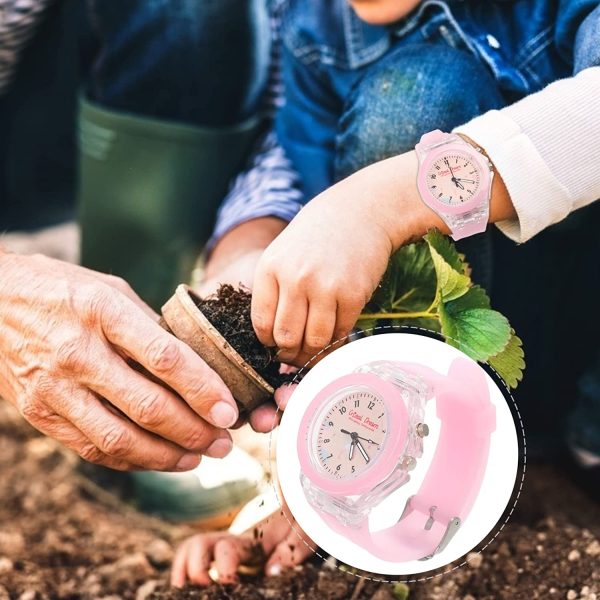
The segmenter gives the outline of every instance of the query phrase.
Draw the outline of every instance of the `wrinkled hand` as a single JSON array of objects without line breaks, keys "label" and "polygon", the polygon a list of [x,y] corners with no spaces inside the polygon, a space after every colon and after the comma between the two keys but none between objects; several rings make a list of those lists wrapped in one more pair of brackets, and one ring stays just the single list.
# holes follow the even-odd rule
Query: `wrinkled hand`
[{"label": "wrinkled hand", "polygon": [[[0,253],[0,394],[14,405],[34,427],[74,450],[84,459],[118,469],[188,470],[198,465],[200,453],[220,458],[228,453],[232,444],[229,433],[223,429],[233,424],[239,415],[236,404],[223,382],[190,348],[162,329],[157,323],[158,317],[135,294],[123,280],[41,256],[21,256]],[[167,385],[168,389],[149,379],[129,366],[131,359]]]},{"label": "wrinkled hand", "polygon": [[[215,532],[196,535],[184,541],[177,550],[171,571],[171,584],[176,587],[183,587],[187,580],[198,585],[208,585],[212,582],[209,572],[212,563],[218,575],[218,582],[222,584],[237,582],[239,566],[253,560],[253,547],[259,542],[267,559],[264,569],[266,574],[273,576],[280,574],[283,569],[302,563],[312,552],[311,548],[316,545],[303,533],[286,508],[286,516],[281,512],[275,513],[254,528],[241,535],[235,535],[224,532]],[[255,530],[263,533],[259,541],[256,537]]]}]

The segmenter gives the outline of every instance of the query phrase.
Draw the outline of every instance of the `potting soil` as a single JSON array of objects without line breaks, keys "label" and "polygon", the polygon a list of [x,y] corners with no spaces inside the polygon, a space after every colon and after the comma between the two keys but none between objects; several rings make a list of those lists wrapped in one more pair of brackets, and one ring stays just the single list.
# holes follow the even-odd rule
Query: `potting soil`
[{"label": "potting soil", "polygon": [[204,299],[195,299],[196,304],[212,324],[247,363],[275,388],[291,380],[293,376],[279,374],[281,364],[276,358],[276,349],[266,347],[260,342],[253,329],[251,318],[251,294],[248,290],[241,288],[235,288],[229,284],[224,284],[219,288],[214,296]]}]

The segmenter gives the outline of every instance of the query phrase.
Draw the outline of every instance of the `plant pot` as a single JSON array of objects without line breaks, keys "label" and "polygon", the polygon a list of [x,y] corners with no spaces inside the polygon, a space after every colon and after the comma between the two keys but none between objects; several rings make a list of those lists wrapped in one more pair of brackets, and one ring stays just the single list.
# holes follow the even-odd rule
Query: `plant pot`
[{"label": "plant pot", "polygon": [[230,390],[243,411],[249,412],[272,397],[274,390],[272,386],[252,368],[228,342],[203,314],[194,301],[195,293],[186,285],[180,284],[173,295],[162,308],[163,326],[194,350],[223,380]]}]

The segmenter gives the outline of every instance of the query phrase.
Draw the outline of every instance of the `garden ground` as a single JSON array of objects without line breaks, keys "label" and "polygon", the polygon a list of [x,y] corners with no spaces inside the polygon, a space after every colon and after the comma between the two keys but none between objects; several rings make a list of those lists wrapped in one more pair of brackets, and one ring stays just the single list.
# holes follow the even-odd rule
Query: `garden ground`
[{"label": "garden ground", "polygon": [[[28,427],[15,412],[0,400],[0,599],[34,600],[46,598],[119,600],[199,598],[204,600],[223,599],[307,599],[391,600],[405,597],[406,588],[362,579],[316,560],[274,579],[252,578],[236,586],[221,587],[216,585],[204,590],[190,587],[178,592],[168,588],[169,566],[177,541],[192,531],[189,527],[175,526],[138,513],[81,475],[76,457]],[[547,465],[528,465],[523,494],[506,528],[482,555],[471,555],[469,564],[442,577],[410,585],[410,600],[576,599],[600,600],[600,509],[555,468]]]}]

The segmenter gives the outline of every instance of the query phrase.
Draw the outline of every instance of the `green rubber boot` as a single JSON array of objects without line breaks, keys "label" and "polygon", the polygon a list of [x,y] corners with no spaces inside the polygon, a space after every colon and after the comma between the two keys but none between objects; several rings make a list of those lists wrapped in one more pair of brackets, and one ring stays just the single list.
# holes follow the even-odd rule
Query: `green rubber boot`
[{"label": "green rubber boot", "polygon": [[203,457],[199,466],[190,472],[179,473],[143,471],[135,472],[119,472],[83,461],[79,465],[79,471],[92,485],[91,492],[100,489],[113,495],[142,512],[174,522],[183,522],[196,525],[204,529],[224,529],[228,527],[241,509],[261,492],[270,488],[263,467],[257,459],[238,447],[234,447],[230,454],[222,459]]},{"label": "green rubber boot", "polygon": [[[81,232],[81,262],[85,267],[122,276],[147,303],[157,310],[172,294],[177,284],[188,280],[200,250],[210,235],[217,209],[226,192],[230,180],[240,169],[260,129],[259,119],[253,119],[235,127],[211,130],[110,111],[81,99],[79,120],[80,164],[79,205]],[[225,527],[240,508],[258,492],[258,481],[239,470],[239,450],[220,462],[205,458],[199,468],[190,473],[165,473],[143,472],[127,474],[128,481],[119,483],[120,488],[132,488],[133,501],[139,509],[178,521],[194,521],[208,527]],[[87,474],[94,479],[99,473]]]},{"label": "green rubber boot", "polygon": [[238,512],[266,486],[264,471],[259,462],[240,448],[234,447],[230,454],[222,459],[203,457],[199,466],[192,471],[184,473],[134,472],[130,474],[133,483],[134,501],[138,509],[174,522],[185,522],[195,524],[205,529],[224,529],[229,526]]},{"label": "green rubber boot", "polygon": [[109,111],[82,98],[79,121],[80,160],[79,209],[82,234],[81,261],[84,266],[123,277],[149,305],[157,309],[169,298],[178,283],[189,280],[194,263],[211,232],[217,208],[225,195],[230,180],[239,170],[260,128],[259,118],[230,128],[216,129],[202,128]]}]

